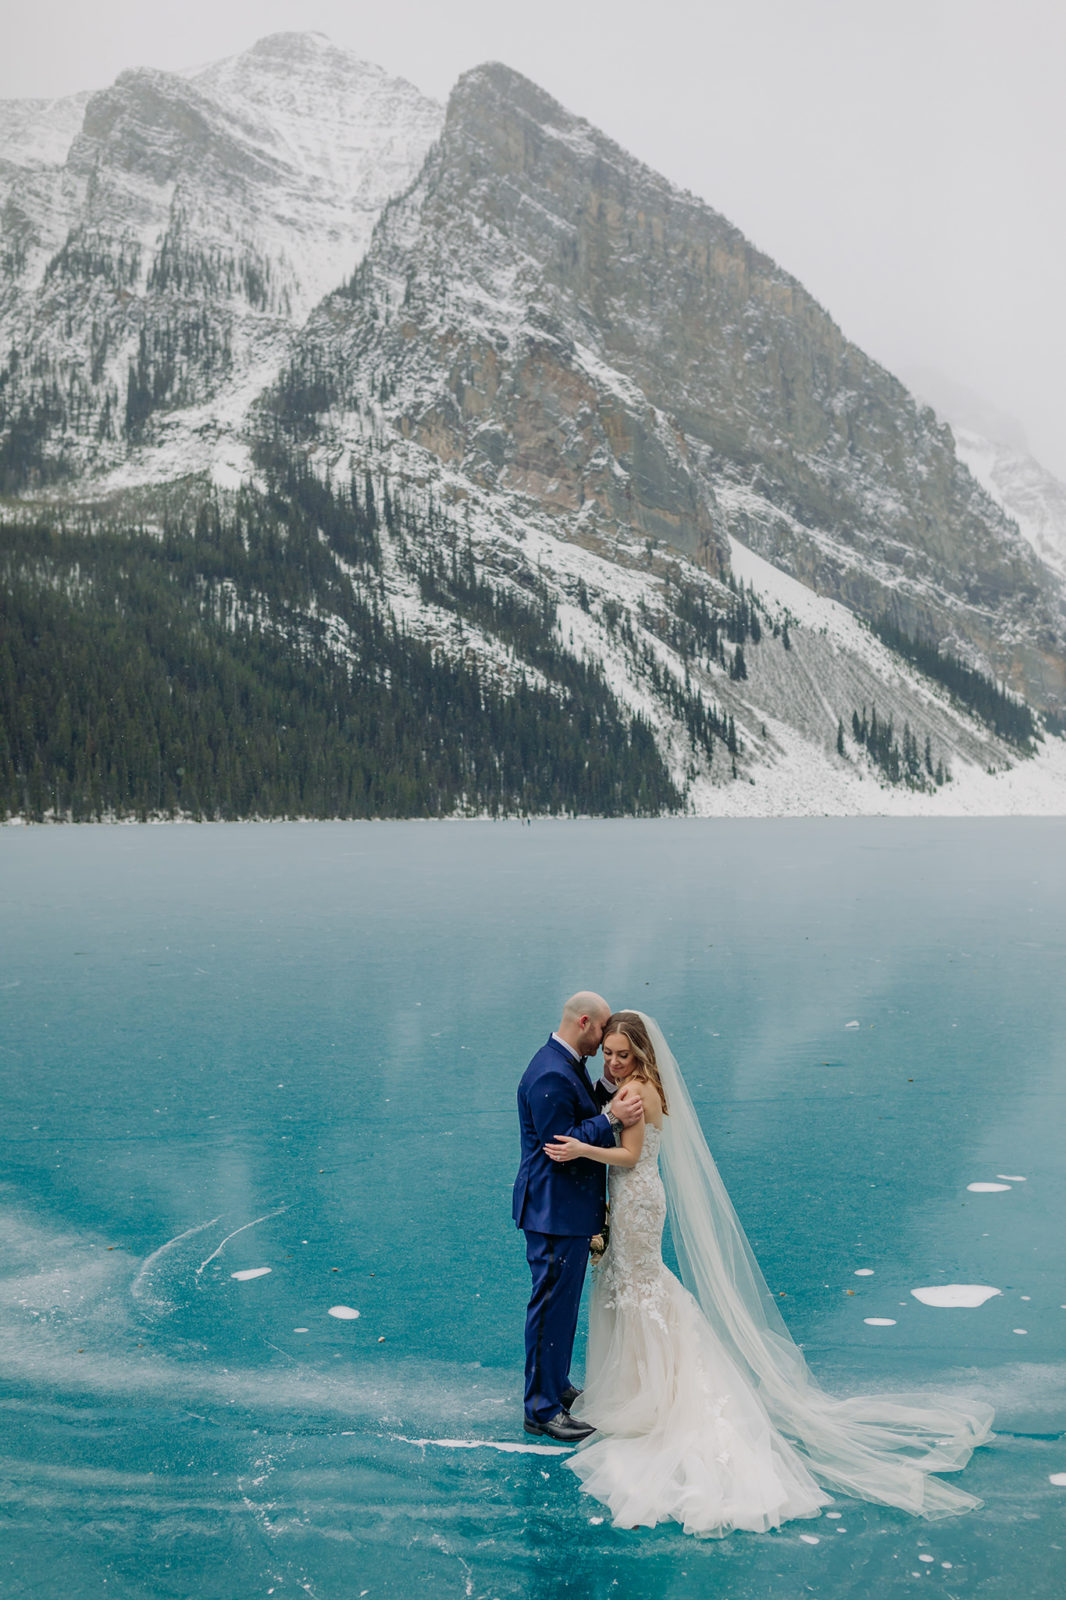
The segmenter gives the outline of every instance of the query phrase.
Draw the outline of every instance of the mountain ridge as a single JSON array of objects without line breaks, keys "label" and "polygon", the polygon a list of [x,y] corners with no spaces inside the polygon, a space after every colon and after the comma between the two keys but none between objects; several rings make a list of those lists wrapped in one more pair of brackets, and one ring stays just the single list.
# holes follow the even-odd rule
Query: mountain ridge
[{"label": "mountain ridge", "polygon": [[[300,93],[284,94],[286,79],[276,46],[184,75],[143,68],[123,72],[112,86],[86,97],[83,123],[61,168],[29,170],[10,163],[0,171],[0,200],[9,250],[0,308],[0,349],[22,354],[21,373],[8,362],[0,375],[0,406],[40,440],[36,456],[22,465],[26,486],[69,477],[106,482],[107,472],[152,478],[155,465],[138,451],[149,412],[163,416],[184,463],[162,460],[164,474],[210,467],[212,421],[229,438],[241,430],[247,405],[280,367],[289,335],[323,293],[342,279],[362,252],[382,203],[412,176],[437,129],[441,109],[408,85],[333,48],[304,51]],[[140,366],[131,416],[129,370]],[[234,418],[232,394],[252,390]],[[216,404],[216,417],[202,415],[204,402]],[[44,185],[51,204],[37,204]]]},{"label": "mountain ridge", "polygon": [[[889,610],[908,631],[930,631],[972,649],[1023,692],[1063,696],[1062,600],[1017,530],[956,460],[951,434],[898,383],[847,341],[813,298],[709,207],[679,193],[511,70],[494,65],[464,74],[451,98],[440,140],[408,195],[386,208],[354,285],[318,307],[305,331],[319,372],[332,343],[339,370],[390,368],[390,389],[410,375],[409,405],[391,408],[397,429],[484,481],[541,494],[578,519],[592,498],[615,519],[725,570],[724,526],[813,587],[870,615]],[[1060,646],[1045,656],[1038,641],[1018,651],[1023,614],[1035,607]],[[622,436],[616,446],[594,425],[579,439],[581,398]],[[996,641],[983,624],[990,605],[1010,612],[1006,640]],[[403,283],[404,316],[393,315],[385,279]],[[492,403],[502,394],[515,408],[496,418]],[[460,303],[441,302],[440,282]],[[536,113],[551,121],[549,142]]]},{"label": "mountain ridge", "polygon": [[[443,111],[407,85],[309,35],[273,35],[237,57],[178,75],[135,70],[86,102],[85,125],[61,168],[0,163],[0,207],[17,245],[0,287],[0,462],[13,516],[84,514],[101,539],[97,575],[88,538],[77,573],[44,542],[34,564],[21,534],[9,533],[24,641],[37,610],[113,593],[116,538],[140,578],[133,628],[174,659],[149,617],[153,605],[184,638],[227,617],[267,632],[321,712],[300,661],[312,644],[331,683],[339,670],[372,694],[367,639],[395,639],[391,668],[438,727],[426,660],[494,717],[540,693],[545,726],[588,726],[641,771],[582,787],[570,763],[569,795],[530,770],[528,793],[510,768],[505,809],[573,809],[594,793],[698,814],[886,810],[1063,809],[1060,742],[1046,737],[1066,708],[1065,587],[957,458],[951,430],[850,342],[809,293],[708,204],[674,186],[508,66],[489,62],[463,75]],[[160,707],[154,722],[160,780],[115,789],[109,804],[183,812],[179,735]],[[399,762],[390,802],[427,815],[412,747],[351,703],[351,737],[372,741],[363,762]],[[500,792],[471,733],[469,768],[432,781],[465,814],[498,806]],[[1037,708],[1012,742],[982,717],[1004,685]],[[103,778],[79,767],[80,800],[57,774],[52,792],[98,816]],[[319,583],[293,597],[274,545],[287,539]],[[26,795],[45,733],[24,740],[6,792]],[[364,815],[333,731],[340,813]],[[298,815],[300,781],[290,763],[267,801]],[[194,815],[203,812],[222,770],[201,757]],[[193,609],[170,586],[200,563]],[[249,635],[248,650],[268,676],[283,670]],[[154,553],[160,537],[176,555],[173,573]],[[36,779],[34,815],[50,814]],[[316,776],[316,809],[333,780]]]}]

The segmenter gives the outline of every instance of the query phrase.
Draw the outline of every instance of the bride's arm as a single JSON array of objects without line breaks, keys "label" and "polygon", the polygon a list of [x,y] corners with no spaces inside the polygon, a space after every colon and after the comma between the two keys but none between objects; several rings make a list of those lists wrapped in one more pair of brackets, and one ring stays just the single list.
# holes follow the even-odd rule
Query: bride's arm
[{"label": "bride's arm", "polygon": [[564,1162],[580,1158],[590,1159],[604,1164],[628,1168],[635,1165],[641,1153],[644,1135],[644,1121],[642,1120],[622,1130],[620,1146],[609,1148],[590,1145],[574,1138],[557,1136],[552,1143],[543,1145],[545,1152],[553,1161]]}]

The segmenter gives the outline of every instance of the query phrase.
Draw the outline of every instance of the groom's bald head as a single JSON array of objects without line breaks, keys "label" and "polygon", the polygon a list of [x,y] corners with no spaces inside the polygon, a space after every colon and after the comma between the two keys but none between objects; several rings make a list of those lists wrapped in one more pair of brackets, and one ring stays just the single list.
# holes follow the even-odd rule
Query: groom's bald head
[{"label": "groom's bald head", "polygon": [[611,1008],[603,997],[592,991],[578,991],[564,1003],[558,1034],[580,1054],[585,1055],[595,1054],[602,1040],[604,1027],[611,1014]]},{"label": "groom's bald head", "polygon": [[579,1021],[586,1017],[594,1018],[604,1023],[611,1014],[611,1008],[603,997],[592,991],[579,991],[570,997],[564,1004],[562,1014],[562,1023]]}]

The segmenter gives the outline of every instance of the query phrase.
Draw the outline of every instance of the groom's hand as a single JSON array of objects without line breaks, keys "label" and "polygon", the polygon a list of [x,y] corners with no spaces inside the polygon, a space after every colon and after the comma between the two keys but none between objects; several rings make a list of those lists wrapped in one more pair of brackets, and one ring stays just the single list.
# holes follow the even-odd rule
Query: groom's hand
[{"label": "groom's hand", "polygon": [[624,1085],[610,1102],[609,1110],[626,1128],[632,1126],[643,1118],[643,1105],[638,1091],[632,1085]]}]

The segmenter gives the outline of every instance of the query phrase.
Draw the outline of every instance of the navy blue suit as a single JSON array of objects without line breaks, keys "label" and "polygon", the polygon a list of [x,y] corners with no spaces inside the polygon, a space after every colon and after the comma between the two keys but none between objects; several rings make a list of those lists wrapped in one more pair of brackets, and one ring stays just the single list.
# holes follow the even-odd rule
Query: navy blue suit
[{"label": "navy blue suit", "polygon": [[532,1285],[525,1330],[526,1358],[525,1407],[526,1418],[542,1423],[557,1413],[567,1384],[590,1238],[602,1228],[605,1218],[605,1166],[586,1159],[556,1164],[544,1153],[543,1146],[560,1134],[608,1149],[614,1146],[613,1131],[584,1068],[561,1042],[551,1037],[530,1061],[517,1092],[521,1139],[521,1160],[513,1191],[513,1220],[525,1233]]}]

